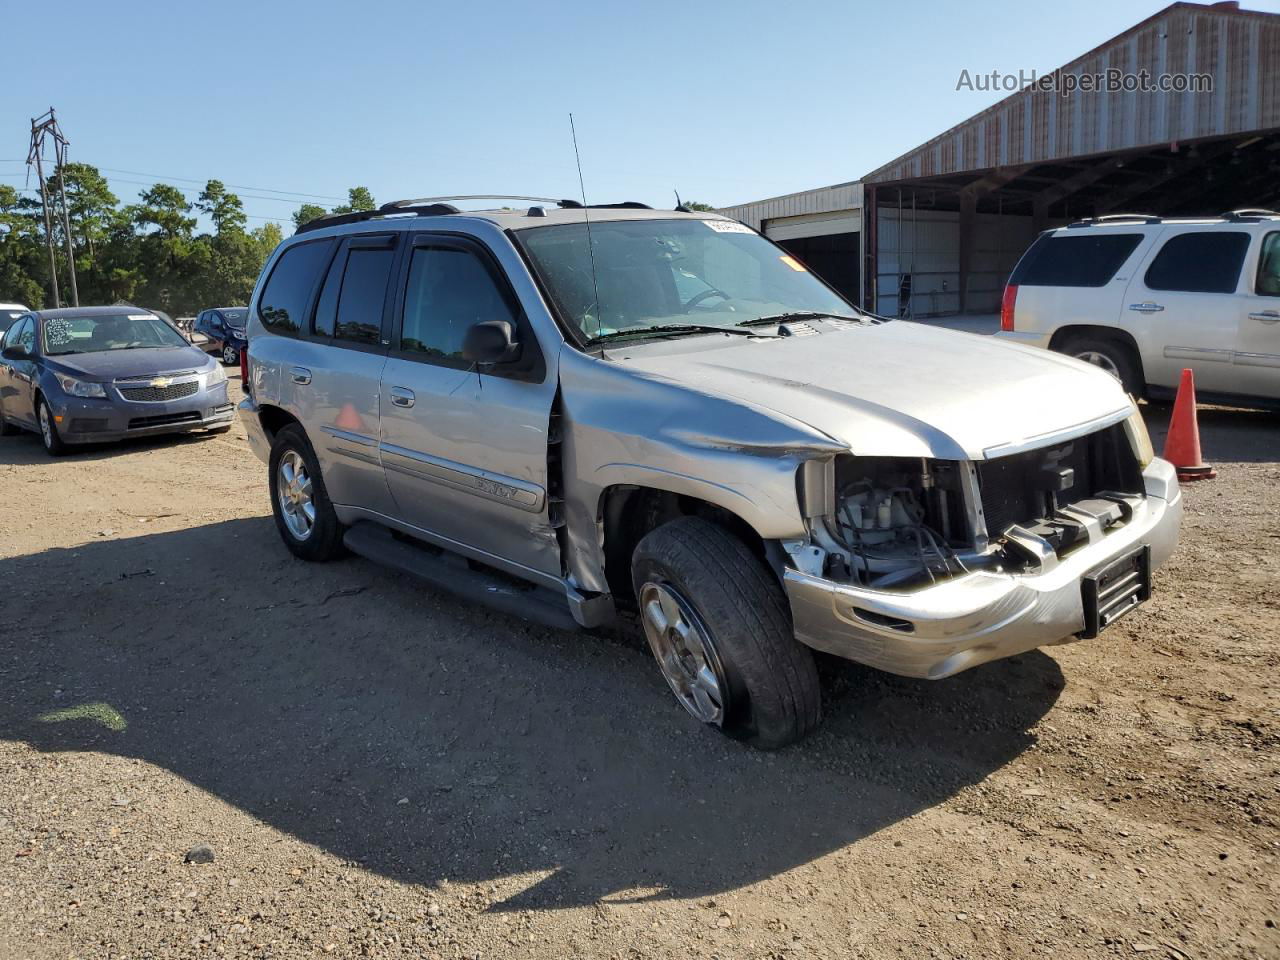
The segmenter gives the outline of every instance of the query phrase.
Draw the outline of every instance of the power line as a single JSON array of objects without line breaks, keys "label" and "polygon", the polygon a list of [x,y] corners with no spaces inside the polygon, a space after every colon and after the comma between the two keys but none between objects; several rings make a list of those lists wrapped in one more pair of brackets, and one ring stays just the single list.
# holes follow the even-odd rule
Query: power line
[{"label": "power line", "polygon": [[[267,188],[263,188],[225,183],[226,187],[241,190],[254,190],[269,193],[285,194],[296,197],[319,199],[343,202],[349,198]],[[184,182],[204,184],[208,182],[208,178],[204,179],[160,175],[136,171],[102,167],[99,170],[136,176],[152,177],[159,181],[175,180]]]}]

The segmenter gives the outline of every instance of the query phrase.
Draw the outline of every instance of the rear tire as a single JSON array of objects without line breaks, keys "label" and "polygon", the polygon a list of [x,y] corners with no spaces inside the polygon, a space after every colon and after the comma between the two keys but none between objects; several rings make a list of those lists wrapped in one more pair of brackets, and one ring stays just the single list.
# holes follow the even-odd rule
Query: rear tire
[{"label": "rear tire", "polygon": [[1140,397],[1146,392],[1138,362],[1131,349],[1119,341],[1109,339],[1085,336],[1069,338],[1058,348],[1061,352],[1104,369],[1118,379],[1127,393]]},{"label": "rear tire", "polygon": [[324,485],[317,459],[302,427],[295,423],[284,427],[276,434],[269,461],[269,484],[275,522],[282,539],[293,554],[306,561],[323,562],[344,555],[343,540],[344,528],[338,520]]},{"label": "rear tire", "polygon": [[59,437],[57,424],[51,409],[42,396],[38,401],[37,414],[40,436],[47,452],[50,456],[57,457],[63,456],[69,452],[69,446]]},{"label": "rear tire", "polygon": [[632,578],[647,639],[668,684],[689,713],[729,735],[764,749],[780,748],[804,738],[820,721],[821,692],[813,654],[794,637],[787,601],[775,576],[742,542],[719,527],[700,518],[683,517],[656,528],[642,539],[632,558]]}]

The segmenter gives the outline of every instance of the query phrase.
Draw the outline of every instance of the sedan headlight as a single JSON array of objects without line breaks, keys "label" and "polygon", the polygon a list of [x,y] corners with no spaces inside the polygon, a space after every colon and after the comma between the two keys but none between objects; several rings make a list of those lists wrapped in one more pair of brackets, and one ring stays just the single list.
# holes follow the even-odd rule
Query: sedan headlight
[{"label": "sedan headlight", "polygon": [[214,367],[206,376],[206,387],[212,387],[224,382],[227,380],[225,372],[220,364],[216,363]]},{"label": "sedan headlight", "polygon": [[71,396],[85,398],[106,398],[107,394],[103,385],[99,383],[84,381],[62,374],[56,373],[54,375],[64,392]]},{"label": "sedan headlight", "polygon": [[1149,466],[1155,457],[1154,450],[1140,409],[1136,408],[1126,421],[1125,426],[1133,451],[1143,471]]}]

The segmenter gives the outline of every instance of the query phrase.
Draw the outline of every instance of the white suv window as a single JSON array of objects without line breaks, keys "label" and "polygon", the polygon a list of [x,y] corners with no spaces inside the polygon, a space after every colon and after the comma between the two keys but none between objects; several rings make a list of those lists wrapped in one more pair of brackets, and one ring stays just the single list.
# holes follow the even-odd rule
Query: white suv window
[{"label": "white suv window", "polygon": [[1012,286],[1102,287],[1108,283],[1142,240],[1142,235],[1129,233],[1106,233],[1091,227],[1085,233],[1042,235],[1023,256],[1009,282]]},{"label": "white suv window", "polygon": [[1250,235],[1242,231],[1198,231],[1176,235],[1166,242],[1146,272],[1145,281],[1147,288],[1154,290],[1207,293],[1235,293],[1245,255],[1249,247]]}]

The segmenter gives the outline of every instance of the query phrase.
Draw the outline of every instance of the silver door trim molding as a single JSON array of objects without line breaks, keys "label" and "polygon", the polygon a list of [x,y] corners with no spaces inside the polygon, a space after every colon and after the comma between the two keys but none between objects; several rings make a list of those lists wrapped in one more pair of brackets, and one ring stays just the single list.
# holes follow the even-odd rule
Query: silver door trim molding
[{"label": "silver door trim molding", "polygon": [[1235,352],[1235,363],[1239,365],[1267,367],[1280,367],[1280,354],[1245,352]]},{"label": "silver door trim molding", "polygon": [[395,445],[380,444],[384,469],[427,480],[489,500],[506,504],[531,513],[541,513],[545,499],[545,490],[537,485]]},{"label": "silver door trim molding", "polygon": [[324,432],[335,438],[348,441],[362,446],[371,447],[377,446],[377,439],[369,436],[344,430],[328,425],[323,425],[320,429]]},{"label": "silver door trim molding", "polygon": [[1230,362],[1234,354],[1233,350],[1229,349],[1207,348],[1200,348],[1184,346],[1166,346],[1163,350],[1163,356],[1168,359],[1203,360],[1218,362]]}]

